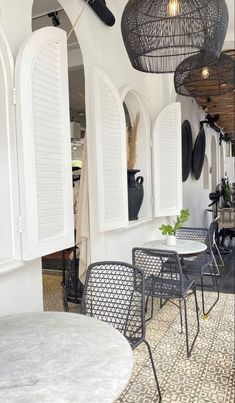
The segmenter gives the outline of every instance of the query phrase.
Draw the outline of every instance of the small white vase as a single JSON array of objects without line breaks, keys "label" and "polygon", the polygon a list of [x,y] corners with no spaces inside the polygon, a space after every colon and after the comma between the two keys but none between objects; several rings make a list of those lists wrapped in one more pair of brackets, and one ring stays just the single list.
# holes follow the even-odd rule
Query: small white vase
[{"label": "small white vase", "polygon": [[166,239],[166,243],[168,246],[172,246],[176,245],[176,236],[174,235],[167,235]]}]

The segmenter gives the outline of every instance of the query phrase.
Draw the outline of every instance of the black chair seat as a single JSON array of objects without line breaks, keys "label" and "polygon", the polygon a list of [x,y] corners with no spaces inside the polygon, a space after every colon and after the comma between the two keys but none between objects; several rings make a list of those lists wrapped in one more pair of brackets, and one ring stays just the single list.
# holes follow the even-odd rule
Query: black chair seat
[{"label": "black chair seat", "polygon": [[151,275],[145,279],[145,294],[151,296],[159,298],[180,298],[187,293],[188,290],[192,288],[194,281],[190,280],[185,280],[182,285],[182,289],[180,280],[161,278]]},{"label": "black chair seat", "polygon": [[195,258],[193,259],[195,260],[183,260],[182,269],[182,270],[184,274],[186,273],[190,275],[190,274],[199,275],[203,274],[205,268],[208,268],[209,264],[213,264],[213,261],[210,255],[209,255],[205,253],[204,254]]}]

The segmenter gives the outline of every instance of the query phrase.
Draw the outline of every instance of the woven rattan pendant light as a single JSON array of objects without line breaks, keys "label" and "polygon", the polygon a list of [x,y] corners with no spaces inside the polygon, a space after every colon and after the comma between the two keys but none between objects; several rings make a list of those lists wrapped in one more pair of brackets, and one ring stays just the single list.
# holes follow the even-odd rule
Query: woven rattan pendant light
[{"label": "woven rattan pendant light", "polygon": [[127,52],[133,67],[138,70],[153,73],[162,73],[173,72],[179,64],[186,58],[195,54],[199,54],[199,56],[195,61],[195,65],[190,68],[199,68],[204,66],[213,62],[218,58],[222,48],[228,24],[228,10],[225,0],[129,0],[124,10],[121,23],[122,35]]},{"label": "woven rattan pendant light", "polygon": [[222,53],[217,61],[212,64],[199,69],[191,70],[190,67],[192,63],[191,59],[197,58],[197,54],[183,61],[176,69],[174,76],[175,89],[177,93],[186,96],[196,97],[197,96],[212,96],[223,95],[234,90],[234,81],[235,77],[234,66],[234,62],[233,58],[223,53]]}]

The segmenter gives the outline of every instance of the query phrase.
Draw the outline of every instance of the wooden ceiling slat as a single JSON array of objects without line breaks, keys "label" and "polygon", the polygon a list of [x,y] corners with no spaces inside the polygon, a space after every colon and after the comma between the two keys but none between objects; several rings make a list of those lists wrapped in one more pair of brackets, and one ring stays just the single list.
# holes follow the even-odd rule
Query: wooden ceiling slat
[{"label": "wooden ceiling slat", "polygon": [[[207,113],[212,114],[219,114],[218,125],[222,127],[224,131],[230,133],[233,137],[235,142],[235,95],[234,91],[229,93],[221,96],[214,96],[209,98],[203,97],[196,97],[197,102]],[[232,49],[225,52],[227,54],[231,56],[235,61],[235,50]]]}]

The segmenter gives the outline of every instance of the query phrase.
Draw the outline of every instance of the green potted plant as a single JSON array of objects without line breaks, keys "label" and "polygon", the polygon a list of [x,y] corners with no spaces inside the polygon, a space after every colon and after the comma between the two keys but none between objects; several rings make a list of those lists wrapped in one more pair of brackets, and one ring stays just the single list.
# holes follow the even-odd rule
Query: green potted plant
[{"label": "green potted plant", "polygon": [[171,246],[176,244],[176,237],[175,235],[177,230],[182,227],[185,222],[189,219],[190,214],[188,209],[182,209],[180,212],[180,214],[176,219],[173,226],[169,224],[162,224],[159,228],[162,233],[162,234],[167,236],[166,241],[167,245],[169,245]]}]

